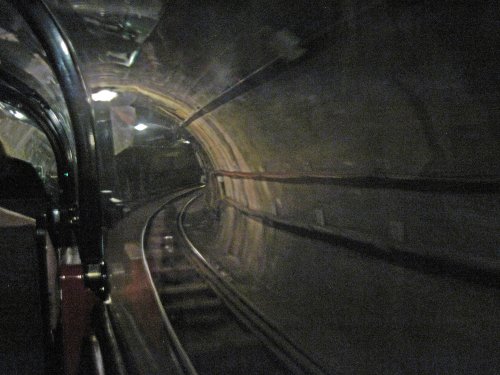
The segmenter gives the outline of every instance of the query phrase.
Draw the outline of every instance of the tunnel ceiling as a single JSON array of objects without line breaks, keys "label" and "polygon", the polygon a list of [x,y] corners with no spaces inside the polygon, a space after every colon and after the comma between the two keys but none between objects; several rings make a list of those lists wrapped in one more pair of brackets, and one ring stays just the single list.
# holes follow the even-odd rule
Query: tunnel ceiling
[{"label": "tunnel ceiling", "polygon": [[[182,122],[188,119],[188,128],[208,150],[215,169],[347,176],[438,177],[465,177],[484,178],[498,175],[498,163],[492,163],[499,148],[495,114],[490,109],[498,100],[493,54],[499,37],[488,33],[498,7],[474,4],[450,10],[446,2],[439,4],[380,1],[367,3],[352,1],[292,2],[177,2],[133,2],[127,9],[108,1],[80,2],[53,2],[53,8],[67,29],[79,54],[89,86],[116,86],[149,94],[164,102],[165,108]],[[126,63],[116,60],[117,56],[134,56]]]},{"label": "tunnel ceiling", "polygon": [[[241,2],[207,1],[129,2],[128,8],[114,8],[109,1],[96,1],[91,23],[86,17],[93,6],[81,10],[75,2],[51,2],[51,6],[68,33],[78,53],[86,80],[94,91],[107,86],[148,96],[169,116],[193,135],[204,151],[210,207],[229,206],[246,214],[388,248],[449,257],[461,261],[497,258],[498,236],[481,235],[496,232],[498,195],[468,195],[474,192],[491,192],[498,188],[500,137],[498,122],[499,86],[497,71],[499,34],[494,32],[499,9],[494,2],[459,4],[452,2],[404,1],[266,1]],[[112,19],[116,30],[103,29],[106,19]]]}]

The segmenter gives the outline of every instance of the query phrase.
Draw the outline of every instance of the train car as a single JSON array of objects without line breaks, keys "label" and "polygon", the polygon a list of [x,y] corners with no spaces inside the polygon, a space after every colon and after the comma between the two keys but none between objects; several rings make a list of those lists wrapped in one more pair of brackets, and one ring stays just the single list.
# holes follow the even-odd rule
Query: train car
[{"label": "train car", "polygon": [[0,276],[0,374],[121,374],[500,374],[499,340],[500,336],[500,242],[499,11],[497,2],[415,1],[200,1],[129,0],[0,0]]}]

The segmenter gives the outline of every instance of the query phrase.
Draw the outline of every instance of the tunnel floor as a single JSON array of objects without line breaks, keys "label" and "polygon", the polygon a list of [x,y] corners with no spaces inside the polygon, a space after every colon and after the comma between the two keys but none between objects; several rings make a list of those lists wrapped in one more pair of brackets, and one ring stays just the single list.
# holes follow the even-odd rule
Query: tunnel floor
[{"label": "tunnel floor", "polygon": [[[234,250],[245,245],[246,237],[239,237],[239,242],[226,241],[220,234],[220,221],[204,207],[202,198],[188,208],[185,225],[188,236],[202,254],[225,275],[232,284],[299,346],[329,372],[356,374],[472,374],[497,374],[500,368],[500,360],[497,354],[500,325],[497,312],[500,300],[497,290],[452,278],[426,274],[355,253],[342,247],[296,236],[273,228],[266,228],[265,256],[243,255]],[[288,247],[283,258],[277,258],[272,255],[278,247]]]}]

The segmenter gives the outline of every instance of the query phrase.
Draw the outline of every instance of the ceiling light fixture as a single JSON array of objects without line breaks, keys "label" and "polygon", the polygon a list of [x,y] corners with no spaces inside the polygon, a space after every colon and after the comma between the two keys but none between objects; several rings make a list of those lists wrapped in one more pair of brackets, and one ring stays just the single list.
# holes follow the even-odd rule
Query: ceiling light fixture
[{"label": "ceiling light fixture", "polygon": [[104,102],[108,102],[112,100],[118,96],[116,92],[104,89],[105,90],[100,90],[100,91],[91,95],[92,96],[92,100],[97,102],[99,101]]},{"label": "ceiling light fixture", "polygon": [[12,110],[11,112],[14,117],[20,120],[26,120],[27,118],[24,114],[16,110]]}]

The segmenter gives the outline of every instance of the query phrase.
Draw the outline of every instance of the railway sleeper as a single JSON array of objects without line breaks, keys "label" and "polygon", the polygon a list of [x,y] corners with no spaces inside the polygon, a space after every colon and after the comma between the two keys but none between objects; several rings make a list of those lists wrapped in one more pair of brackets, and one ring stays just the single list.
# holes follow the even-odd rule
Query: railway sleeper
[{"label": "railway sleeper", "polygon": [[201,297],[199,298],[191,298],[183,299],[172,303],[166,302],[165,309],[167,313],[176,313],[180,311],[184,313],[195,312],[201,311],[206,313],[215,310],[213,309],[218,309],[223,305],[220,299],[212,297]]},{"label": "railway sleeper", "polygon": [[208,295],[215,296],[215,295],[209,286],[205,282],[197,281],[181,284],[164,286],[159,288],[159,292],[161,296],[167,298],[169,301],[173,298],[184,298],[189,296],[198,295]]},{"label": "railway sleeper", "polygon": [[208,326],[204,329],[180,330],[180,338],[195,367],[200,374],[240,374],[244,373],[261,374],[276,374],[287,373],[283,370],[282,366],[254,335],[240,327],[232,321],[226,324],[217,326]]},{"label": "railway sleeper", "polygon": [[201,279],[195,267],[188,265],[177,267],[159,267],[151,269],[151,271],[154,277],[159,279],[162,283],[171,283],[173,284],[193,281]]}]

